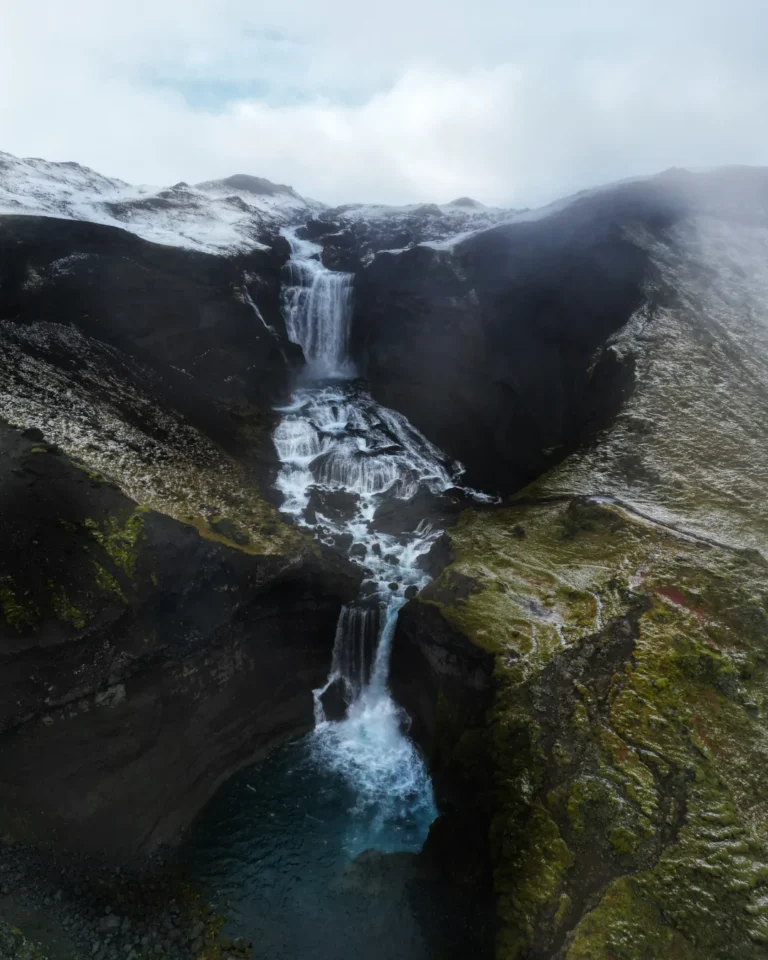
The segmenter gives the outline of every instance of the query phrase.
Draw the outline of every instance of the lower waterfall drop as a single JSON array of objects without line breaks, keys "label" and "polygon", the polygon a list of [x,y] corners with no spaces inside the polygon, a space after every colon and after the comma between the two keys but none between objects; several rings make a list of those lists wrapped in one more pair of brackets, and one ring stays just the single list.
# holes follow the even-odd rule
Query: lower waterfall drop
[{"label": "lower waterfall drop", "polygon": [[377,509],[406,501],[422,490],[436,494],[455,486],[461,468],[449,461],[402,416],[377,404],[357,381],[325,381],[299,388],[282,411],[283,417],[273,435],[281,466],[276,483],[284,498],[282,509],[327,545],[346,544],[351,558],[366,570],[359,599],[341,610],[327,684],[315,692],[316,727],[310,742],[317,762],[344,778],[356,797],[344,848],[351,858],[369,847],[384,851],[418,849],[436,812],[429,777],[417,749],[404,733],[409,719],[390,697],[388,686],[390,649],[399,611],[410,588],[421,589],[431,579],[419,563],[442,531],[422,520],[410,532],[386,532],[377,521]]}]

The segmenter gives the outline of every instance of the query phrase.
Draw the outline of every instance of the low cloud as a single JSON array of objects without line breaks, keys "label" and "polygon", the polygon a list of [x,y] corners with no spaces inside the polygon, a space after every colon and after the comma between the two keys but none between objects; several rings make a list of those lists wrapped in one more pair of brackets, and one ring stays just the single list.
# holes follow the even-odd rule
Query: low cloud
[{"label": "low cloud", "polygon": [[768,23],[759,1],[734,0],[726,11],[714,0],[579,5],[554,2],[532,12],[529,5],[481,0],[474,4],[394,1],[360,13],[359,4],[338,0],[321,5],[298,0],[283,10],[260,11],[240,0],[159,0],[123,6],[119,15],[101,0],[44,1],[34,7],[14,0],[0,14],[0,150],[61,160],[73,159],[133,182],[172,183],[246,172],[293,184],[302,193],[333,203],[362,200],[384,202],[445,201],[466,193],[488,203],[527,207],[603,181],[652,172],[673,165],[704,167],[727,163],[768,164],[768,66],[760,50]]}]

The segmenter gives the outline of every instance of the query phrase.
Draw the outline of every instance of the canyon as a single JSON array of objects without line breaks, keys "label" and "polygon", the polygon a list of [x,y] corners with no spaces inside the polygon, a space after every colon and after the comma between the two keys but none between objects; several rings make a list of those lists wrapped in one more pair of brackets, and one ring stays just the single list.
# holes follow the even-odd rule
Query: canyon
[{"label": "canyon", "polygon": [[[0,486],[1,832],[14,856],[85,857],[140,878],[157,862],[183,862],[210,899],[217,883],[235,898],[232,932],[254,939],[255,956],[303,956],[323,923],[301,904],[321,894],[341,932],[321,949],[331,959],[348,934],[352,951],[372,949],[365,926],[372,890],[391,911],[376,942],[400,925],[397,955],[519,958],[760,957],[766,946],[764,810],[758,773],[765,761],[766,501],[768,438],[768,173],[751,167],[665,174],[601,187],[535,211],[490,210],[465,197],[442,206],[329,208],[256,177],[138,189],[80,167],[0,155]],[[316,889],[255,867],[276,850],[304,832],[299,863],[314,842],[339,847]],[[222,810],[270,812],[270,801],[292,777],[334,804],[317,807],[334,827],[312,839],[312,807],[273,826]],[[160,942],[168,957],[240,955],[208,922],[195,938]],[[271,927],[253,907],[270,882],[293,907]],[[241,868],[205,838],[205,831],[244,853]],[[123,933],[109,933],[93,956],[116,957]]]}]

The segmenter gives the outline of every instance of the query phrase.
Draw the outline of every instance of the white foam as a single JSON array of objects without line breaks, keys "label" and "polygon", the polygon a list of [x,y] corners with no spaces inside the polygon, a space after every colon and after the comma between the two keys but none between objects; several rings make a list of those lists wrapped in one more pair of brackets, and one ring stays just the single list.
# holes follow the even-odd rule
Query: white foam
[{"label": "white foam", "polygon": [[[358,806],[373,814],[374,828],[371,842],[375,842],[376,827],[407,821],[428,824],[436,814],[430,780],[419,753],[403,731],[408,719],[390,697],[388,686],[390,652],[398,615],[408,587],[423,588],[430,579],[418,562],[441,532],[424,519],[410,535],[387,533],[374,528],[376,509],[389,498],[406,500],[422,489],[437,493],[455,485],[464,468],[450,461],[400,414],[378,404],[352,380],[348,352],[351,276],[327,270],[316,258],[320,248],[289,233],[293,256],[286,268],[287,285],[283,291],[283,312],[290,338],[303,347],[311,376],[335,379],[300,388],[281,410],[282,418],[273,435],[281,467],[275,484],[285,498],[281,508],[326,543],[342,535],[352,540],[351,558],[365,567],[364,598],[343,608],[337,626],[332,663],[326,685],[315,692],[316,727],[312,739],[315,760],[341,775],[353,789]],[[343,721],[328,722],[321,699],[333,683],[342,683],[349,707]],[[347,495],[340,503],[333,495],[340,491]]]},{"label": "white foam", "polygon": [[315,377],[346,378],[354,375],[354,369],[348,358],[348,350],[352,304],[352,275],[325,268],[318,258],[320,247],[308,241],[297,238],[294,231],[286,231],[285,235],[291,246],[292,255],[285,267],[286,279],[282,293],[282,310],[289,338],[302,347],[310,371]]},{"label": "white foam", "polygon": [[[301,388],[281,410],[283,417],[272,435],[281,465],[276,484],[285,499],[281,508],[319,536],[350,535],[358,550],[353,559],[366,566],[368,600],[346,606],[339,617],[328,684],[315,692],[317,724],[312,741],[316,760],[344,777],[355,793],[358,806],[373,812],[374,829],[406,819],[427,823],[436,815],[430,780],[418,751],[403,732],[407,719],[391,698],[388,688],[389,656],[398,614],[407,586],[424,587],[430,578],[416,563],[441,532],[424,520],[410,536],[403,538],[373,529],[374,514],[386,496],[407,499],[423,486],[436,492],[453,485],[461,471],[459,465],[448,465],[441,452],[400,415],[381,406],[352,383]],[[312,489],[326,495],[338,490],[354,496],[356,506],[343,518],[330,519],[331,510],[307,512]],[[345,720],[327,722],[320,698],[331,683],[342,681],[351,705]]]}]

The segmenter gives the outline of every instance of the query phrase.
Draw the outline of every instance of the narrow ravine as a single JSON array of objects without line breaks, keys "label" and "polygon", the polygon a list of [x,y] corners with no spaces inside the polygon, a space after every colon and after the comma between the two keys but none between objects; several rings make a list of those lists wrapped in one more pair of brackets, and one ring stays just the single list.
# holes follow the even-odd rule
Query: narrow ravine
[{"label": "narrow ravine", "polygon": [[307,367],[289,401],[282,407],[273,438],[280,464],[276,480],[283,512],[322,542],[343,551],[365,571],[358,598],[341,610],[326,684],[315,692],[315,727],[311,734],[273,753],[266,762],[230,781],[201,819],[184,852],[188,871],[229,917],[233,933],[254,937],[269,958],[331,960],[350,955],[385,960],[424,960],[433,955],[434,939],[455,946],[458,911],[444,905],[434,877],[427,879],[415,858],[437,813],[430,779],[421,755],[407,736],[409,718],[388,693],[390,650],[400,608],[430,580],[428,556],[440,533],[438,497],[456,486],[462,472],[401,415],[376,403],[356,374],[349,356],[352,276],[325,269],[319,259],[320,247],[287,234],[293,255],[284,269],[283,312],[290,338],[303,348]]}]

